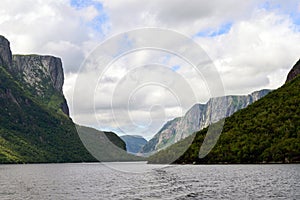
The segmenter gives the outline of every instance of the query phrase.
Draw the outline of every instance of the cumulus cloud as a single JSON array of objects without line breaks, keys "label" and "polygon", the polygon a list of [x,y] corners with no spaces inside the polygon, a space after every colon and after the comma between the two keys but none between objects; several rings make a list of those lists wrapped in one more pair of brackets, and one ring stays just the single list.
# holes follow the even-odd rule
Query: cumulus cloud
[{"label": "cumulus cloud", "polygon": [[[156,132],[162,125],[166,121],[181,115],[196,102],[201,101],[196,97],[209,97],[209,92],[205,91],[206,87],[203,78],[197,74],[192,65],[177,57],[176,55],[169,52],[145,49],[140,49],[129,54],[124,55],[107,67],[99,55],[104,55],[101,53],[92,54],[87,61],[86,67],[76,80],[74,105],[76,109],[74,116],[75,121],[82,121],[80,117],[85,116],[84,121],[90,123],[89,125],[98,124],[98,128],[105,129],[112,126],[117,128],[124,134],[133,134],[144,133],[150,135]],[[113,55],[121,48],[115,48],[115,41],[113,41],[113,48],[107,50]],[[85,114],[87,110],[91,113],[95,114],[96,118],[91,115],[89,120]],[[133,39],[131,43],[140,46]],[[181,66],[173,69],[175,63]],[[195,86],[205,86],[199,89]],[[85,86],[88,81],[89,89]],[[127,32],[127,36],[132,35]],[[107,63],[111,63],[108,58]],[[89,63],[93,63],[93,68]],[[102,52],[101,49],[97,52]],[[119,44],[122,46],[123,42]]]},{"label": "cumulus cloud", "polygon": [[[47,0],[43,1],[25,0],[2,0],[0,11],[0,33],[10,40],[13,53],[34,53],[55,55],[63,59],[65,75],[64,92],[70,105],[71,116],[78,123],[108,130],[113,130],[119,133],[142,134],[148,138],[167,120],[183,114],[193,103],[200,102],[205,103],[210,97],[221,95],[224,90],[214,87],[215,76],[209,73],[210,65],[208,60],[201,60],[206,52],[217,68],[218,72],[223,83],[226,94],[246,94],[264,88],[276,88],[282,85],[291,66],[299,59],[300,51],[299,43],[300,39],[300,3],[295,0],[258,0],[242,1],[238,0],[218,1],[191,0],[187,3],[182,0],[129,0],[125,1],[109,0]],[[146,40],[153,37],[146,30],[142,37],[131,35],[111,42],[105,51],[96,52],[102,56],[89,64],[85,70],[78,71],[85,58],[91,56],[91,51],[101,43],[119,33],[143,27],[156,27],[170,29],[186,35],[196,41],[205,52],[193,51],[195,45],[187,40],[185,46],[177,38],[161,33],[153,40]],[[118,53],[128,50],[133,46],[141,47],[145,45],[159,46],[161,49],[144,49],[122,55]],[[97,65],[112,59],[117,59],[100,75]],[[190,63],[202,63],[201,74],[197,73]],[[186,58],[180,56],[162,49],[174,49]],[[145,83],[163,82],[160,85]]]},{"label": "cumulus cloud", "polygon": [[196,39],[208,53],[214,61],[220,72],[227,90],[227,93],[232,94],[232,93],[241,94],[263,88],[270,88],[275,89],[284,83],[287,73],[300,56],[300,47],[295,44],[300,42],[300,36],[299,27],[293,23],[293,21],[288,15],[277,15],[276,13],[265,10],[257,10],[250,19],[240,21],[234,24],[228,34],[222,35],[218,37],[208,38],[198,38]]},{"label": "cumulus cloud", "polygon": [[163,1],[155,0],[151,1],[143,0],[133,0],[120,2],[107,0],[98,0],[103,3],[104,8],[106,9],[112,23],[112,28],[117,32],[132,28],[141,27],[151,27],[153,26],[163,28],[170,28],[179,31],[188,35],[192,35],[203,29],[211,28],[215,28],[228,21],[234,21],[238,19],[242,19],[250,16],[252,12],[260,1],[256,0],[246,1],[231,0],[225,1],[211,0],[213,1],[197,0],[192,0],[187,3],[181,0],[167,0]]},{"label": "cumulus cloud", "polygon": [[58,0],[60,1],[53,0],[39,1],[29,0],[19,1],[3,0],[1,3],[0,16],[1,14],[0,25],[1,34],[7,37],[11,42],[11,47],[14,53],[24,54],[29,53],[51,54],[62,58],[64,62],[64,67],[66,72],[77,71],[84,57],[84,47],[85,43],[91,40],[100,40],[97,37],[97,32],[92,29],[89,25],[89,21],[99,14],[97,10],[92,6],[79,10],[76,9],[69,5],[68,1]]}]

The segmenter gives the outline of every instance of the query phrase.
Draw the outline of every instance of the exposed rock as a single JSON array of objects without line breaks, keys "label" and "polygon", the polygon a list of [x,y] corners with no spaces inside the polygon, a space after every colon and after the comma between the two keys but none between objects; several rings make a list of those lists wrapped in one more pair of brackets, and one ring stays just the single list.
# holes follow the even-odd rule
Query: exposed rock
[{"label": "exposed rock", "polygon": [[196,104],[189,109],[185,115],[185,116],[177,118],[166,123],[163,127],[142,149],[142,153],[150,153],[162,149],[183,139],[192,134],[193,132],[198,131],[206,127],[211,124],[231,115],[237,111],[246,107],[264,96],[270,92],[270,90],[260,90],[262,91],[253,92],[252,94],[243,96],[228,96],[212,98],[205,104]]},{"label": "exposed rock", "polygon": [[36,95],[40,96],[44,98],[49,98],[50,102],[51,95],[55,92],[61,94],[63,99],[59,106],[65,114],[69,116],[69,109],[66,101],[64,97],[63,98],[63,93],[62,89],[64,81],[64,77],[61,59],[53,56],[31,55],[13,55],[13,65],[9,68],[12,74],[16,75],[31,88],[31,91]]},{"label": "exposed rock", "polygon": [[13,55],[13,65],[10,69],[10,71],[19,73],[23,75],[26,82],[32,86],[40,84],[44,84],[46,83],[41,81],[47,81],[48,77],[53,86],[58,92],[62,93],[62,88],[64,80],[63,70],[62,65],[61,59],[53,56],[30,55]]},{"label": "exposed rock", "polygon": [[286,83],[292,80],[297,76],[300,74],[300,61],[299,59],[297,63],[296,63],[288,74],[287,78]]},{"label": "exposed rock", "polygon": [[8,40],[4,37],[0,35],[0,66],[7,67],[12,66],[12,54],[10,48],[10,44]]},{"label": "exposed rock", "polygon": [[141,151],[141,153],[147,154],[155,151],[165,146],[169,146],[171,144],[175,142],[171,140],[174,140],[176,133],[178,125],[180,122],[182,117],[178,117],[165,123],[165,124],[152,139],[147,142],[143,147]]},{"label": "exposed rock", "polygon": [[31,92],[33,96],[40,97],[47,104],[51,101],[53,101],[53,95],[59,96],[60,102],[57,99],[57,107],[60,107],[65,114],[69,115],[69,109],[66,101],[63,95],[62,89],[64,81],[64,76],[61,59],[53,56],[33,55],[12,55],[10,48],[10,44],[8,40],[4,37],[0,35],[0,65],[6,68],[14,78],[15,78],[25,87]]}]

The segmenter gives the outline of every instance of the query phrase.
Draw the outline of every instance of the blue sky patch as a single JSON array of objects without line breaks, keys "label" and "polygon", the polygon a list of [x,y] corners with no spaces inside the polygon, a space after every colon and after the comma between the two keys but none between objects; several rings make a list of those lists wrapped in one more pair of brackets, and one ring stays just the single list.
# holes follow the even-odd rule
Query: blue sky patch
[{"label": "blue sky patch", "polygon": [[117,48],[115,53],[111,56],[113,56],[113,58],[117,58],[118,57],[124,53],[129,51],[133,49],[134,45],[134,41],[130,39],[129,35],[128,34],[125,34],[121,36],[123,37],[118,41],[118,48]]},{"label": "blue sky patch", "polygon": [[174,65],[176,66],[172,66],[171,69],[176,72],[177,71],[181,68],[180,67],[179,65]]},{"label": "blue sky patch", "polygon": [[103,8],[102,4],[99,2],[92,0],[71,0],[70,5],[71,3],[71,6],[75,8],[80,9],[90,6],[94,6],[97,10],[102,10]]},{"label": "blue sky patch", "polygon": [[265,1],[258,7],[264,9],[267,11],[273,11],[279,14],[281,14],[288,15],[291,19],[295,25],[300,25],[300,12],[297,4],[296,1],[294,5],[294,3],[287,3],[275,1]]},{"label": "blue sky patch", "polygon": [[210,29],[199,32],[194,36],[201,37],[214,37],[225,34],[229,32],[233,24],[230,22],[231,23],[227,23],[222,25],[216,30],[214,30]]},{"label": "blue sky patch", "polygon": [[104,12],[103,5],[99,2],[92,0],[71,0],[70,2],[71,6],[77,9],[82,9],[87,7],[92,6],[98,10],[99,14],[99,15],[94,18],[93,20],[88,23],[88,27],[89,26],[98,32],[102,33],[103,35],[102,25],[106,23],[110,20],[109,19],[108,15]]}]

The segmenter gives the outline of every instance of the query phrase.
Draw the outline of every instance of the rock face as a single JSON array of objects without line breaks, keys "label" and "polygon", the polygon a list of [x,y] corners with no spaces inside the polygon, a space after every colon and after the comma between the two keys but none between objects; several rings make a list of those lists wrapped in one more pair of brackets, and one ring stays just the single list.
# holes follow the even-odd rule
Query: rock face
[{"label": "rock face", "polygon": [[12,66],[12,54],[10,48],[10,44],[8,40],[4,37],[0,35],[0,66],[9,67],[7,66]]},{"label": "rock face", "polygon": [[[300,95],[300,77],[298,76],[292,81],[273,91],[256,102],[226,118],[222,132],[216,144],[206,157],[203,158],[199,156],[204,140],[208,138],[207,129],[198,132],[192,136],[185,139],[171,146],[164,151],[160,151],[147,159],[149,164],[207,164],[250,164],[273,163],[300,163],[300,128],[299,123],[300,109],[299,105]],[[180,151],[182,149],[185,151]]]},{"label": "rock face", "polygon": [[[0,120],[0,164],[5,163],[41,163],[50,162],[54,163],[61,162],[87,162],[96,161],[85,148],[82,143],[77,132],[73,121],[62,112],[63,110],[67,113],[67,106],[62,92],[63,76],[61,63],[60,59],[49,56],[39,56],[35,55],[21,56],[12,56],[9,46],[9,43],[4,37],[0,36]],[[65,107],[61,107],[64,103]]]},{"label": "rock face", "polygon": [[299,59],[297,63],[296,63],[288,74],[287,78],[286,83],[292,80],[298,75],[300,74],[300,61]]},{"label": "rock face", "polygon": [[32,86],[38,87],[41,90],[43,86],[39,84],[49,84],[43,81],[49,79],[49,83],[51,83],[55,90],[62,93],[62,88],[64,80],[63,70],[62,65],[61,59],[56,57],[51,56],[31,55],[13,55],[13,66],[9,69],[11,71],[22,74],[24,78],[25,82]]},{"label": "rock face", "polygon": [[43,98],[44,99],[48,99],[50,102],[56,92],[57,94],[55,95],[60,96],[61,100],[59,107],[66,115],[69,115],[69,109],[65,98],[64,98],[62,89],[64,81],[64,77],[61,59],[53,56],[31,55],[13,55],[13,65],[9,70],[14,74],[29,87],[33,94]]},{"label": "rock face", "polygon": [[65,98],[64,98],[62,89],[64,81],[64,77],[61,59],[53,56],[31,55],[12,55],[9,44],[8,40],[2,36],[0,36],[0,65],[4,67],[20,82],[32,93],[32,95],[45,101],[45,104],[51,104],[51,106],[56,103],[59,108],[66,114],[69,115],[69,109]]},{"label": "rock face", "polygon": [[245,96],[230,96],[218,97],[210,99],[206,104],[196,104],[190,108],[187,112],[183,117],[176,118],[166,123],[162,128],[143,148],[141,152],[147,154],[167,147],[185,138],[193,133],[202,129],[206,127],[210,124],[218,121],[222,119],[231,115],[237,111],[246,107],[264,96],[270,92],[270,90],[261,90]]}]

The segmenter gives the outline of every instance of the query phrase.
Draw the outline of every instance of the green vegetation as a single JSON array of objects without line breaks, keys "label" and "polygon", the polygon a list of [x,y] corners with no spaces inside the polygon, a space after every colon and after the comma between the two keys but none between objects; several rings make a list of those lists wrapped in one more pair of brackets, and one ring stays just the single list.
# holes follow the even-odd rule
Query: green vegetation
[{"label": "green vegetation", "polygon": [[[300,161],[300,110],[299,106],[300,102],[300,76],[291,81],[244,109],[237,112],[230,117],[226,118],[222,133],[216,145],[208,155],[202,159],[199,158],[199,150],[204,139],[208,129],[204,129],[177,143],[166,149],[162,150],[147,159],[149,163],[216,163],[287,163]],[[184,149],[192,140],[193,142],[186,151]],[[183,155],[177,158],[176,155]],[[183,154],[178,153],[185,151]]]},{"label": "green vegetation", "polygon": [[126,145],[124,141],[114,133],[110,132],[103,132],[92,128],[81,126],[76,126],[79,135],[85,146],[92,154],[92,155],[100,161],[106,162],[115,161],[139,161],[146,160],[145,158],[132,155],[132,154],[127,153],[126,149]]},{"label": "green vegetation", "polygon": [[[71,119],[61,111],[60,105],[64,100],[64,96],[54,89],[44,90],[42,97],[35,94],[36,90],[30,91],[28,85],[24,86],[25,83],[18,81],[4,68],[0,66],[0,163],[33,163],[56,162],[89,162],[98,161],[85,149],[84,144],[93,148],[91,152],[101,161],[117,161],[142,160],[143,158],[137,157],[126,153],[126,143],[115,134],[111,132],[101,132],[91,128],[75,126]],[[90,144],[86,143],[89,140]]]},{"label": "green vegetation", "polygon": [[95,160],[84,147],[77,133],[73,121],[60,112],[51,105],[49,105],[32,97],[31,93],[23,87],[7,72],[5,68],[0,67],[0,128],[0,163],[29,163],[52,162],[71,162],[94,161]]},{"label": "green vegetation", "polygon": [[126,151],[126,143],[118,136],[114,133],[112,132],[104,132],[105,135],[110,142],[114,145],[125,151]]}]

